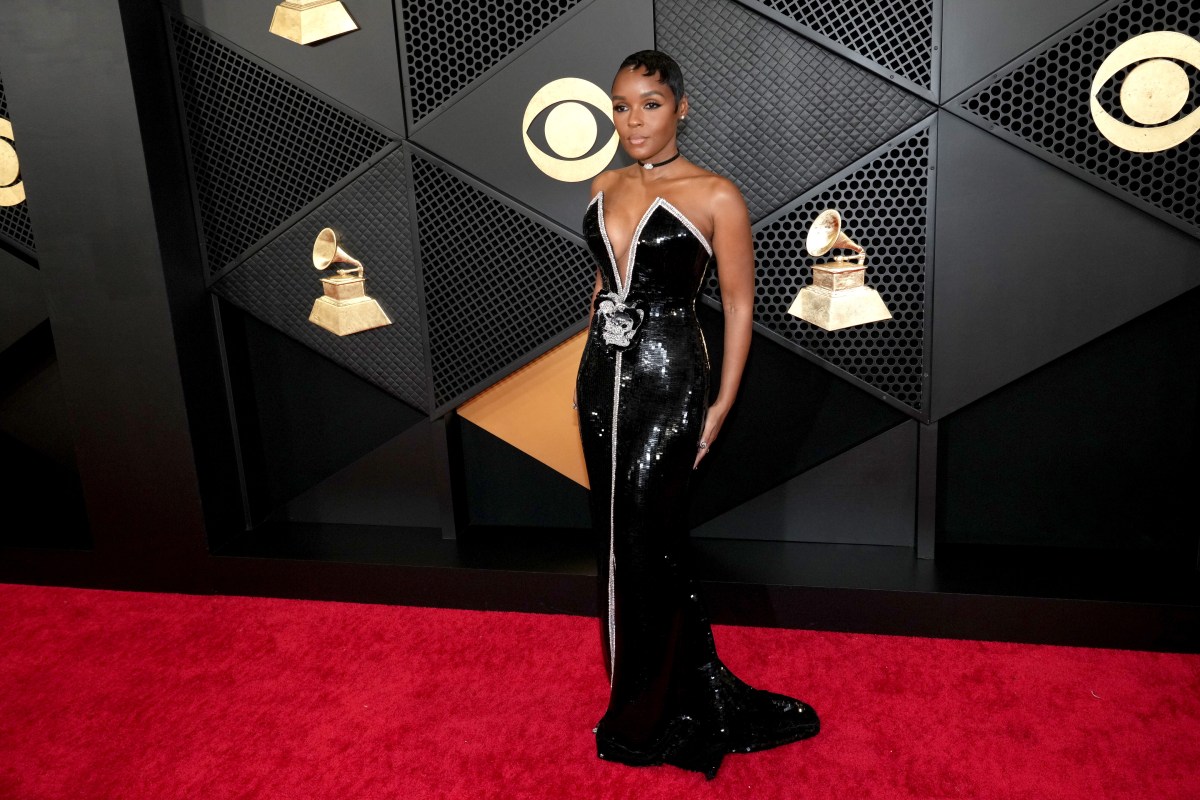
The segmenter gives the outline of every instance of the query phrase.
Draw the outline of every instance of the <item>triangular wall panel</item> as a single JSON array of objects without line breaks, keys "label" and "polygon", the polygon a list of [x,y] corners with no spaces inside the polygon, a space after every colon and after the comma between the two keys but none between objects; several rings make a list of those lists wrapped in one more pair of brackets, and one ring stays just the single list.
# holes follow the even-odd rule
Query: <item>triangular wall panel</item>
[{"label": "triangular wall panel", "polygon": [[[754,226],[757,261],[755,323],[785,342],[870,387],[919,416],[926,410],[927,352],[927,318],[926,309],[929,255],[927,244],[935,130],[931,119],[822,186],[803,196]],[[800,288],[811,283],[812,265],[830,260],[811,256],[804,247],[808,229],[821,211],[834,206],[841,213],[845,232],[868,250],[867,284],[877,289],[891,312],[893,319],[829,332],[787,313]],[[719,298],[719,265],[717,275],[712,277],[706,290],[710,297]]]},{"label": "triangular wall panel", "polygon": [[[1147,32],[1167,30],[1200,40],[1200,6],[1188,0],[1127,0],[1064,30],[1062,34],[990,82],[974,87],[949,106],[976,124],[1200,238],[1200,131],[1180,144],[1157,152],[1141,153],[1122,148],[1102,135],[1093,120],[1089,95],[1096,72],[1116,46]],[[1097,100],[1116,117],[1122,117],[1120,91],[1127,70],[1120,71],[1103,86]],[[1190,116],[1200,108],[1200,92],[1193,76],[1191,96],[1177,117]],[[1172,51],[1162,51],[1156,56],[1171,59]],[[1192,73],[1200,72],[1200,64],[1193,64]]]},{"label": "triangular wall panel", "polygon": [[[543,86],[561,78],[575,78],[593,83],[598,98],[576,97],[572,98],[591,110],[596,119],[596,137],[592,152],[603,153],[604,145],[615,135],[608,93],[617,66],[632,51],[653,46],[653,15],[648,0],[594,0],[463,96],[413,134],[413,141],[487,184],[499,188],[519,202],[547,216],[570,230],[579,231],[584,210],[590,197],[590,175],[579,181],[565,182],[543,173],[527,154],[522,131],[527,105]],[[546,112],[541,112],[530,121],[528,134],[535,147],[546,150],[537,137],[545,138]],[[605,159],[605,163],[595,164],[593,175],[614,164],[614,159]],[[632,163],[618,148],[615,165]]]},{"label": "triangular wall panel", "polygon": [[0,249],[0,281],[3,281],[4,291],[0,293],[0,353],[48,318],[48,311],[40,271]]},{"label": "triangular wall panel", "polygon": [[237,261],[250,247],[269,236],[279,225],[392,143],[393,135],[368,124],[285,79],[181,18],[173,18],[175,51],[195,186],[209,270],[217,271]]},{"label": "triangular wall panel", "polygon": [[814,42],[730,0],[659,0],[655,7],[658,46],[675,57],[684,70],[690,103],[689,118],[680,136],[680,147],[694,162],[728,176],[743,189],[753,220],[761,219],[932,113],[934,106],[868,70],[836,55]]},{"label": "triangular wall panel", "polygon": [[483,391],[459,407],[458,414],[586,488],[588,479],[580,438],[578,413],[572,408],[576,378],[586,338],[585,332],[577,335]]},{"label": "triangular wall panel", "polygon": [[[430,410],[422,315],[420,274],[412,251],[406,154],[399,148],[261,249],[213,286],[216,292],[273,327],[285,333],[418,409]],[[325,227],[335,228],[345,249],[364,264],[367,294],[377,299],[394,324],[340,337],[308,321],[314,300],[322,294],[321,274],[313,268],[311,253],[315,236]]]},{"label": "triangular wall panel", "polygon": [[819,465],[745,503],[695,528],[692,535],[715,538],[787,540],[912,547],[915,541],[917,453],[917,422],[907,421]]},{"label": "triangular wall panel", "polygon": [[844,0],[835,4],[824,0],[738,0],[749,7],[765,9],[791,21],[877,66],[893,80],[899,79],[932,94],[937,77],[937,16],[940,4],[929,0]]},{"label": "triangular wall panel", "polygon": [[434,393],[434,414],[459,403],[549,346],[565,339],[571,328],[581,325],[586,318],[596,269],[590,254],[573,238],[500,201],[494,195],[428,159],[418,156],[412,161],[426,301]]},{"label": "triangular wall panel", "polygon": [[406,130],[395,29],[395,14],[391,0],[349,0],[344,6],[359,29],[308,45],[301,45],[269,31],[275,4],[222,0],[176,0],[180,12],[207,30],[252,53],[255,57],[380,124],[401,136]]},{"label": "triangular wall panel", "polygon": [[462,89],[480,77],[578,4],[580,0],[437,0],[397,0],[401,12],[400,29],[406,55],[406,71],[410,88],[411,120],[417,123]]},{"label": "triangular wall panel", "polygon": [[941,67],[941,98],[949,99],[1021,55],[1092,9],[1102,4],[1100,0],[1006,0],[999,2],[984,0],[942,0]]},{"label": "triangular wall panel", "polygon": [[384,526],[439,528],[441,523],[436,477],[439,464],[434,438],[439,435],[439,428],[426,421],[421,421],[289,502],[282,513],[288,520],[298,522]]},{"label": "triangular wall panel", "polygon": [[[692,479],[689,525],[696,527],[829,460],[903,423],[908,415],[806,359],[797,357],[790,349],[756,332],[735,404],[710,452]],[[709,349],[714,383],[723,357],[722,315],[702,305],[698,313]]]},{"label": "triangular wall panel", "polygon": [[939,212],[936,222],[937,277],[934,294],[932,417],[940,418],[1152,308],[1200,284],[1200,242],[1048,164],[946,113],[939,123],[938,184]]}]

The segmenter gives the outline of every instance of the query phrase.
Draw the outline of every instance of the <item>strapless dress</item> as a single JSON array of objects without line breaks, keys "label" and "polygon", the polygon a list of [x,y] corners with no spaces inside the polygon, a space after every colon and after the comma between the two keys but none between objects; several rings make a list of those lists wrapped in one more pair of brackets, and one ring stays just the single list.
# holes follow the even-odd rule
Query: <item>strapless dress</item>
[{"label": "strapless dress", "polygon": [[718,659],[709,623],[688,566],[687,495],[708,402],[710,362],[695,311],[695,301],[714,253],[702,233],[666,199],[657,198],[641,218],[630,245],[624,281],[605,228],[604,195],[600,192],[588,206],[584,219],[584,237],[599,267],[603,281],[576,382],[580,429],[591,490],[589,495],[597,542],[602,652],[610,682],[609,706],[595,730],[599,757],[631,765],[669,764],[715,776],[725,754],[765,749],[816,735],[820,727],[816,712],[800,700],[748,687]]}]

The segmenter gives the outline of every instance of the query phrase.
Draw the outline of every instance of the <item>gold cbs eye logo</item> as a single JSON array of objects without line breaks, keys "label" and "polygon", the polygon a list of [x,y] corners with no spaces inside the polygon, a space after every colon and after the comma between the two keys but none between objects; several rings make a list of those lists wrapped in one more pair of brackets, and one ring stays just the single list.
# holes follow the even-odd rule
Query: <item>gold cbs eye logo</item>
[{"label": "gold cbs eye logo", "polygon": [[14,144],[13,130],[10,122],[6,119],[0,117],[0,207],[7,206],[15,206],[25,201],[25,190],[20,177],[19,161]]},{"label": "gold cbs eye logo", "polygon": [[[618,136],[608,111],[611,101],[607,93],[595,84],[579,78],[568,77],[551,81],[540,88],[528,102],[522,121],[522,137],[529,159],[546,175],[563,182],[580,182],[594,177],[608,165],[617,150]],[[600,130],[602,121],[612,128],[611,135],[604,141]]]},{"label": "gold cbs eye logo", "polygon": [[[1114,49],[1098,68],[1093,80],[1090,93],[1090,109],[1097,128],[1112,143],[1126,150],[1143,153],[1158,152],[1181,144],[1200,130],[1200,107],[1180,119],[1172,121],[1186,106],[1191,95],[1191,78],[1179,61],[1200,70],[1200,41],[1178,32],[1157,31],[1134,37]],[[1115,74],[1133,65],[1120,86],[1120,110],[1139,125],[1131,125],[1117,119],[1104,109],[1098,99],[1099,92]]]}]

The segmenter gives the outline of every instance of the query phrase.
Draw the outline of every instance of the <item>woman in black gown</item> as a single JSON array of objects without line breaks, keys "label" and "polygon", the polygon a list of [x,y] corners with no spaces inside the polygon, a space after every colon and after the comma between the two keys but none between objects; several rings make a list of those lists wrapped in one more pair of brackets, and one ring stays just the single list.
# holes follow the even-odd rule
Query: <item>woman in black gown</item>
[{"label": "woman in black gown", "polygon": [[[596,730],[599,757],[631,765],[671,764],[715,776],[724,754],[764,749],[816,735],[818,716],[804,702],[751,688],[738,679],[718,660],[708,622],[687,569],[686,501],[690,476],[712,447],[736,395],[750,343],[754,293],[753,250],[748,211],[734,184],[685,160],[676,147],[677,126],[689,109],[678,65],[658,51],[640,51],[623,61],[613,85],[613,119],[623,147],[639,164],[603,173],[595,179],[584,221],[584,234],[598,265],[591,323],[576,385],[581,434],[591,488],[592,515],[599,541],[602,648],[611,685],[609,705]],[[709,406],[709,362],[693,304],[708,267],[717,261],[725,320],[721,381],[716,400]]]}]

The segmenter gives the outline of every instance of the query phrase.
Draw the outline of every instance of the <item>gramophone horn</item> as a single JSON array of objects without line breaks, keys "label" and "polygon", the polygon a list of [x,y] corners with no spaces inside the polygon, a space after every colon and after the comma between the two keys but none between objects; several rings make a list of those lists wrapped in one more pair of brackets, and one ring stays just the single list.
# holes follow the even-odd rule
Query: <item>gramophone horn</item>
[{"label": "gramophone horn", "polygon": [[351,256],[339,246],[337,233],[331,228],[324,228],[318,235],[314,243],[312,255],[314,267],[321,271],[336,263],[346,263],[351,265],[361,272],[363,268],[362,263]]},{"label": "gramophone horn", "polygon": [[852,240],[841,231],[841,218],[838,210],[830,208],[821,212],[809,229],[806,240],[806,249],[814,256],[821,256],[833,249],[848,249],[860,254],[864,252],[863,248]]}]

